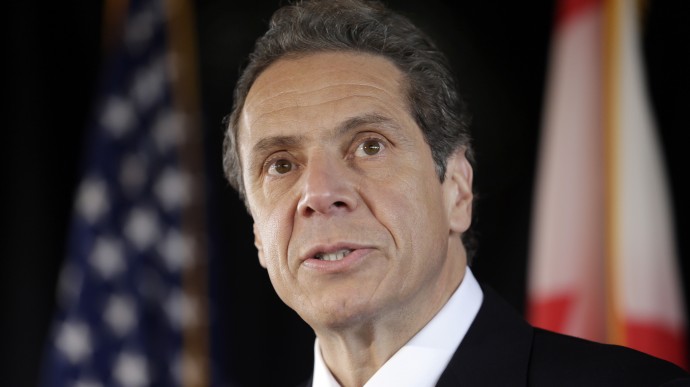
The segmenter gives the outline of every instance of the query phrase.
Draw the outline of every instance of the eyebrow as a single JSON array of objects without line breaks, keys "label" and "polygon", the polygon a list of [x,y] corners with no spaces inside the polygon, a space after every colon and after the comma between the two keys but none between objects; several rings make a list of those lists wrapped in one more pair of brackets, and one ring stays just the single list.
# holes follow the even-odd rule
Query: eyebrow
[{"label": "eyebrow", "polygon": [[281,136],[274,136],[263,138],[256,143],[253,148],[253,153],[261,154],[276,148],[291,148],[295,147],[304,140],[304,136]]},{"label": "eyebrow", "polygon": [[[393,130],[398,130],[398,125],[391,119],[377,113],[369,113],[350,118],[338,125],[334,131],[335,136],[342,135],[359,127],[373,124],[382,125]],[[256,143],[253,148],[253,152],[257,154],[261,154],[276,148],[292,148],[297,147],[299,143],[305,139],[305,136],[286,136],[280,135],[263,138]]]},{"label": "eyebrow", "polygon": [[335,135],[342,135],[352,130],[362,126],[373,125],[371,124],[381,125],[392,130],[399,130],[399,126],[391,119],[378,113],[368,113],[362,115],[350,118],[346,120],[337,127],[335,131]]}]

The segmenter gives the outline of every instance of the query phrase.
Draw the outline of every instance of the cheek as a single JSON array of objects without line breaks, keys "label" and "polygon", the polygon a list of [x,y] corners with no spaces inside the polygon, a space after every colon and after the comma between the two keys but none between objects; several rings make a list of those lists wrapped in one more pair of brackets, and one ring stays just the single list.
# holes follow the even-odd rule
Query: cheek
[{"label": "cheek", "polygon": [[275,266],[280,264],[280,262],[285,261],[287,248],[292,230],[292,217],[283,209],[279,205],[272,208],[263,208],[255,217],[255,223],[261,225],[259,230],[265,259],[268,267]]},{"label": "cheek", "polygon": [[[393,184],[377,187],[377,197],[370,200],[371,209],[375,216],[389,231],[393,236],[398,246],[406,245],[411,241],[415,240],[422,230],[432,227],[437,228],[443,224],[443,213],[440,209],[441,205],[440,190],[434,187],[432,182],[422,182],[411,179],[405,179]],[[412,248],[416,250],[416,244],[412,242]]]},{"label": "cheek", "polygon": [[286,292],[289,292],[292,275],[290,273],[289,263],[287,251],[287,247],[289,244],[289,237],[291,233],[291,223],[286,221],[282,214],[275,213],[260,220],[264,226],[262,229],[263,247],[263,254],[266,265],[266,269],[272,284],[281,299],[287,303],[286,298]]},{"label": "cheek", "polygon": [[443,243],[445,237],[447,237],[448,219],[445,209],[440,181],[433,174],[429,179],[416,174],[417,179],[409,178],[401,182],[397,189],[389,192],[391,200],[387,200],[388,212],[396,215],[392,219],[407,235],[400,235],[401,238],[409,238],[416,241],[412,247],[415,251],[427,248],[419,239],[422,229],[429,232],[424,234],[431,236],[432,243]]}]

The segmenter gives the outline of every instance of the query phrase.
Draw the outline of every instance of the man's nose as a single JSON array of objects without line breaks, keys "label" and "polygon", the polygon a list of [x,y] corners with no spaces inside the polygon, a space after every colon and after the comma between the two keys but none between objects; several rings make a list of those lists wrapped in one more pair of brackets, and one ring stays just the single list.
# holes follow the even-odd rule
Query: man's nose
[{"label": "man's nose", "polygon": [[303,192],[297,207],[299,214],[306,216],[312,216],[316,214],[331,215],[351,211],[357,206],[357,194],[347,169],[342,160],[336,160],[326,157],[314,158],[306,167],[303,176]]}]

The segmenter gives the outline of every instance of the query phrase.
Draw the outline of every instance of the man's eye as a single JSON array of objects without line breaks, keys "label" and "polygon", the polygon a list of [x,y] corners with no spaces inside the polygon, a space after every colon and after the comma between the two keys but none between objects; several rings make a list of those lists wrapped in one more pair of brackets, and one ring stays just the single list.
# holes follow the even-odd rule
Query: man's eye
[{"label": "man's eye", "polygon": [[268,173],[272,175],[281,175],[290,172],[293,168],[293,163],[285,159],[280,159],[273,162],[269,165],[269,169]]},{"label": "man's eye", "polygon": [[383,145],[381,141],[373,139],[367,140],[360,144],[355,151],[355,155],[359,157],[368,156],[372,156],[377,154],[383,149]]}]

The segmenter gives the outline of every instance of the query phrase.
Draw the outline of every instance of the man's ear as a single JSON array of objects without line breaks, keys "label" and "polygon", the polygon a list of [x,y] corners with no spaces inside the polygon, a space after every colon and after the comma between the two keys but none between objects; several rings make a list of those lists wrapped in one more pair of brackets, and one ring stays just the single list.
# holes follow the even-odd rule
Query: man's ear
[{"label": "man's ear", "polygon": [[253,225],[254,240],[254,244],[257,249],[258,253],[259,262],[262,267],[265,268],[267,267],[266,264],[263,252],[263,248],[260,236],[255,223]]},{"label": "man's ear", "polygon": [[444,187],[448,209],[450,228],[451,232],[463,233],[470,227],[472,218],[472,209],[473,195],[472,191],[473,177],[473,169],[466,157],[465,150],[461,149],[453,153],[447,162],[446,174],[444,183]]}]

